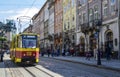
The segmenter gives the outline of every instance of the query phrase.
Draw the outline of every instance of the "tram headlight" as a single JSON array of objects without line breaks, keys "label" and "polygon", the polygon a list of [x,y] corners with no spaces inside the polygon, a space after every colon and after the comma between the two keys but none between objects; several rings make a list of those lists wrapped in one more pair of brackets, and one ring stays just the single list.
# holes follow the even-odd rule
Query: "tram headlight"
[{"label": "tram headlight", "polygon": [[23,53],[23,56],[26,56],[26,53]]},{"label": "tram headlight", "polygon": [[34,56],[36,56],[36,53],[31,54]]}]

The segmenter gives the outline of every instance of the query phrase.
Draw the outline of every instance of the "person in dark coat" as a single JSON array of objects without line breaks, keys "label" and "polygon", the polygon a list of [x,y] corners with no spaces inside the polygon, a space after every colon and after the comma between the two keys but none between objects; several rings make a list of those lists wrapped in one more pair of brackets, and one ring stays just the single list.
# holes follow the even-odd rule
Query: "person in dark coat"
[{"label": "person in dark coat", "polygon": [[50,49],[48,47],[47,52],[49,58],[50,55]]},{"label": "person in dark coat", "polygon": [[75,53],[73,46],[70,51],[71,55],[74,56],[74,51]]},{"label": "person in dark coat", "polygon": [[1,62],[3,62],[4,52],[2,51],[0,52]]},{"label": "person in dark coat", "polygon": [[109,42],[108,44],[107,42],[106,47],[106,59],[109,60],[111,59],[111,52],[112,48]]},{"label": "person in dark coat", "polygon": [[91,54],[89,50],[87,53],[86,51],[86,60],[90,60]]}]

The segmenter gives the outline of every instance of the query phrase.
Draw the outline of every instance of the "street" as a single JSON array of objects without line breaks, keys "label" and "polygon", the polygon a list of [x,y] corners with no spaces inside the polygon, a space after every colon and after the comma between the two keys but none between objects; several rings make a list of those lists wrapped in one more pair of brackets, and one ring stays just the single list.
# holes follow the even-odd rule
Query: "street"
[{"label": "street", "polygon": [[56,60],[54,59],[50,59],[42,57],[41,56],[41,60],[39,64],[45,67],[50,70],[60,74],[61,75],[65,77],[120,77],[120,73],[118,72],[107,70],[94,67],[92,67],[80,64],[68,62]]},{"label": "street", "polygon": [[24,1],[18,0],[11,0],[9,3],[8,0],[4,0],[0,2],[0,77],[120,77],[120,0],[22,0]]},{"label": "street", "polygon": [[40,57],[40,62],[38,64],[34,65],[17,65],[10,60],[9,55],[4,54],[6,55],[4,57],[5,69],[6,77],[120,77],[120,76],[119,72],[110,70],[102,69],[96,67],[88,66],[81,64],[69,62],[58,60],[52,58],[44,57]]}]

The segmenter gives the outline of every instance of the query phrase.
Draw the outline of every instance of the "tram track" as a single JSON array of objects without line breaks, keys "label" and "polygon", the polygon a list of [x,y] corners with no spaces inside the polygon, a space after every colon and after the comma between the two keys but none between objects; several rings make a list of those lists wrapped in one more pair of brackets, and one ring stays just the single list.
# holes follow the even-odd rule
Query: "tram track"
[{"label": "tram track", "polygon": [[6,66],[5,70],[6,68],[7,77],[17,77],[15,76],[20,77],[24,77],[24,76],[15,64],[9,61],[5,61],[5,66]]},{"label": "tram track", "polygon": [[43,69],[37,68],[36,66],[32,67],[34,66],[30,67],[25,67],[23,68],[33,76],[31,77],[43,77],[41,76],[48,77],[54,77],[54,76],[50,74],[45,71],[41,70]]},{"label": "tram track", "polygon": [[53,72],[38,64],[39,65],[23,65],[25,64],[20,65],[22,64],[18,65],[11,61],[9,57],[7,56],[9,55],[5,55],[4,63],[5,65],[5,69],[6,77],[63,77],[58,74]]}]

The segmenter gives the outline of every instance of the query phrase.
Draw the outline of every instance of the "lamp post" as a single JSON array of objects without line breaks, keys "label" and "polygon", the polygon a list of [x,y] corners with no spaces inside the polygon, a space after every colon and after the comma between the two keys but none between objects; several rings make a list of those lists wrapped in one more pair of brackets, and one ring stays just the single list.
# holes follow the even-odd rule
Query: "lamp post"
[{"label": "lamp post", "polygon": [[118,55],[118,59],[120,59],[120,0],[118,0],[118,21],[119,33],[119,48]]},{"label": "lamp post", "polygon": [[99,35],[101,23],[102,22],[98,21],[97,29],[98,39],[98,47],[97,60],[97,65],[101,65],[101,56],[100,51],[101,53],[99,45]]}]

